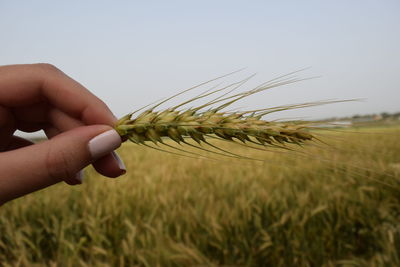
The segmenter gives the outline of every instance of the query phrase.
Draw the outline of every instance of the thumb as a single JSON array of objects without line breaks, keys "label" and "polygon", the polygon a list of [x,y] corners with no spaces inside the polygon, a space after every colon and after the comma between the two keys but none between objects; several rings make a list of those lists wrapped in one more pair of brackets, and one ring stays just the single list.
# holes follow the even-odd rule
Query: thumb
[{"label": "thumb", "polygon": [[90,125],[76,128],[58,135],[52,139],[41,143],[7,152],[0,153],[0,204],[15,198],[46,187],[52,185],[61,181],[71,179],[83,168],[98,159],[110,153],[121,145],[121,139],[118,133],[109,126],[103,125]]}]

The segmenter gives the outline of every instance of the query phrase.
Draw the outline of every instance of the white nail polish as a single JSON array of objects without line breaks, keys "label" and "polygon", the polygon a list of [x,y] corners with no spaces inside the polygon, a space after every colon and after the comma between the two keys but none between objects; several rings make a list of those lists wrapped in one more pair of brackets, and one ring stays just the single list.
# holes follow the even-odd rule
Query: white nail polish
[{"label": "white nail polish", "polygon": [[114,130],[109,130],[95,137],[89,141],[88,145],[90,153],[92,157],[92,159],[98,159],[104,156],[109,153],[110,153],[121,145],[121,138],[119,134]]},{"label": "white nail polish", "polygon": [[84,179],[84,174],[82,169],[81,171],[80,171],[75,175],[75,179],[79,181],[81,183],[83,183]]},{"label": "white nail polish", "polygon": [[117,152],[114,151],[111,153],[114,158],[118,164],[120,170],[126,171],[126,167],[125,165],[117,153]]}]

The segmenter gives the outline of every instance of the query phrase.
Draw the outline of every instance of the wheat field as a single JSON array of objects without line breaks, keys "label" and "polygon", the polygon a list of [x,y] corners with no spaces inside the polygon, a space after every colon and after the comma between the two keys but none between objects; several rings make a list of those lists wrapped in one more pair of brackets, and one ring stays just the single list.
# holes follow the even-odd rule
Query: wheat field
[{"label": "wheat field", "polygon": [[254,151],[227,144],[221,144],[241,154],[262,158],[264,162],[219,157],[217,161],[181,157],[126,143],[118,151],[127,166],[128,173],[119,179],[104,179],[91,168],[85,170],[85,184],[75,187],[60,184],[8,203],[0,208],[0,266],[234,266],[400,266],[400,127],[378,128],[324,133],[328,145],[309,146],[306,154]]}]

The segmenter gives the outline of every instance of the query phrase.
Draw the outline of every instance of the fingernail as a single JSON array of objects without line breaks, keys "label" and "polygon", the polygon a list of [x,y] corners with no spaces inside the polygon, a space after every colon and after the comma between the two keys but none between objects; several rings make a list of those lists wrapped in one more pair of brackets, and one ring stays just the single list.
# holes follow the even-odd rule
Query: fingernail
[{"label": "fingernail", "polygon": [[84,174],[82,169],[81,171],[80,171],[75,175],[75,179],[78,181],[80,182],[78,183],[83,183],[84,178]]},{"label": "fingernail", "polygon": [[117,153],[117,152],[114,151],[111,153],[114,158],[118,164],[119,169],[125,173],[126,171],[126,167],[125,165]]},{"label": "fingernail", "polygon": [[95,137],[89,141],[88,145],[90,153],[92,157],[92,159],[98,159],[113,151],[121,145],[121,138],[119,134],[114,130],[109,130]]}]

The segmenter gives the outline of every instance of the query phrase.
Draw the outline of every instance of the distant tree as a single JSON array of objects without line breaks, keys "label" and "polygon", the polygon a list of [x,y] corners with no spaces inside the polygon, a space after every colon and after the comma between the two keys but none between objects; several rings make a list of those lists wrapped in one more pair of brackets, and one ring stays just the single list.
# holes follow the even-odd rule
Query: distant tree
[{"label": "distant tree", "polygon": [[386,112],[382,112],[384,113],[381,113],[382,118],[385,119],[390,117],[390,114]]}]

